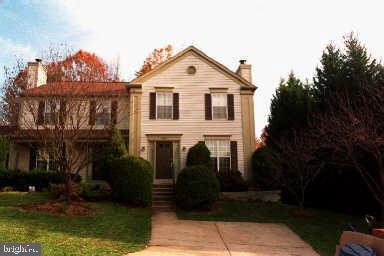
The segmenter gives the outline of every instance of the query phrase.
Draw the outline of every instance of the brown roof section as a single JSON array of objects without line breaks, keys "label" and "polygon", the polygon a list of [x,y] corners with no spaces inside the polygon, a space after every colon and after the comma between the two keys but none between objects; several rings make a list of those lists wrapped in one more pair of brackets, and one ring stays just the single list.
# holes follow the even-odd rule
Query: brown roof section
[{"label": "brown roof section", "polygon": [[93,96],[112,95],[117,95],[128,94],[129,87],[129,83],[125,82],[76,82],[73,81],[69,82],[53,82],[49,83],[36,87],[28,89],[23,93],[23,96],[33,96],[56,95],[83,95],[81,96],[89,95]]}]

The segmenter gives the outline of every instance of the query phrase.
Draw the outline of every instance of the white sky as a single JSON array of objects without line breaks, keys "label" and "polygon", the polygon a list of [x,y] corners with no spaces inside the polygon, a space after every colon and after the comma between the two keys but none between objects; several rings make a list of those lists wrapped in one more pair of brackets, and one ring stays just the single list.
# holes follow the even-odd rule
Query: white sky
[{"label": "white sky", "polygon": [[374,57],[382,58],[384,51],[383,19],[384,1],[324,0],[314,1],[284,0],[280,1],[246,0],[227,1],[223,0],[200,0],[186,1],[182,0],[140,1],[85,1],[69,0],[56,3],[63,12],[56,15],[69,20],[73,29],[82,34],[82,41],[75,43],[83,49],[94,52],[110,61],[119,56],[122,76],[127,80],[131,79],[148,53],[155,48],[171,44],[175,47],[175,53],[192,44],[201,49],[207,54],[233,70],[237,68],[238,60],[244,58],[253,66],[253,81],[259,88],[255,94],[255,111],[256,133],[259,135],[267,120],[270,101],[281,77],[286,76],[292,69],[302,78],[311,79],[324,47],[331,42],[341,45],[343,36],[353,30],[367,46]]}]

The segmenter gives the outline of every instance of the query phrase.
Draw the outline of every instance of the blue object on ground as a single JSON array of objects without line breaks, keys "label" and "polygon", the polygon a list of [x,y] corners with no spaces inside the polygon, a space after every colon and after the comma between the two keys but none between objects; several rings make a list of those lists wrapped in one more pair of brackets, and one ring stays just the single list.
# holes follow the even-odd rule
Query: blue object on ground
[{"label": "blue object on ground", "polygon": [[360,244],[346,244],[348,245],[344,245],[340,250],[339,256],[376,256],[376,254],[374,250],[368,246],[367,246]]}]

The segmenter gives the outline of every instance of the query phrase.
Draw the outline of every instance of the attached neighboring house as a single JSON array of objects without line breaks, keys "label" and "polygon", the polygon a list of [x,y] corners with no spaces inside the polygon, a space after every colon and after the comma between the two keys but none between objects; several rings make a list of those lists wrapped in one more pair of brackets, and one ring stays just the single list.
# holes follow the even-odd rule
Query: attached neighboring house
[{"label": "attached neighboring house", "polygon": [[[75,91],[77,96],[88,102],[90,114],[89,124],[93,125],[92,136],[87,138],[93,142],[83,154],[90,159],[89,163],[81,169],[80,173],[85,180],[98,179],[99,164],[97,158],[101,153],[102,145],[110,139],[110,124],[115,123],[126,140],[130,154],[140,156],[152,163],[155,182],[172,182],[185,165],[188,149],[200,141],[204,141],[210,150],[214,168],[218,171],[238,170],[247,178],[251,178],[251,157],[255,147],[255,136],[253,95],[256,88],[252,83],[251,65],[242,60],[235,73],[194,47],[190,46],[151,71],[126,83],[70,82],[46,83],[46,72],[40,61],[28,63],[28,88],[25,95],[34,95],[38,103],[36,125],[49,122],[56,118],[52,113],[55,108],[46,102],[39,102],[39,97],[53,91],[57,94]],[[37,167],[51,169],[55,166],[55,160],[48,157],[43,148],[30,147],[31,143],[40,143],[29,136],[25,136],[20,132],[25,128],[20,120],[19,126],[7,131],[12,144],[8,164],[9,168],[27,171]],[[101,111],[96,112],[95,104],[101,105]]]}]

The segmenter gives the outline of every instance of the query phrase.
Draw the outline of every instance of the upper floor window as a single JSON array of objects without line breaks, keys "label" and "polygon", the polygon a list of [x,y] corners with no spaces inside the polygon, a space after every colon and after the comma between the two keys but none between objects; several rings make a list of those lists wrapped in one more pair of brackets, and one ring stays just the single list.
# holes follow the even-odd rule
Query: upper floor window
[{"label": "upper floor window", "polygon": [[54,125],[58,123],[60,107],[60,101],[56,100],[47,100],[45,101],[44,114],[44,123],[48,125]]},{"label": "upper floor window", "polygon": [[212,98],[212,115],[213,119],[227,119],[227,108],[228,110],[227,103],[227,94],[225,93],[213,93],[211,94]]},{"label": "upper floor window", "polygon": [[156,95],[156,109],[157,119],[172,119],[173,117],[173,94],[170,92],[157,92]]},{"label": "upper floor window", "polygon": [[98,125],[106,125],[110,124],[111,118],[111,112],[110,103],[106,101],[99,101],[96,103],[95,124]]},{"label": "upper floor window", "polygon": [[206,144],[211,153],[211,158],[214,170],[219,171],[229,171],[231,167],[231,154],[230,141],[228,140],[222,139],[224,140],[206,140]]}]

